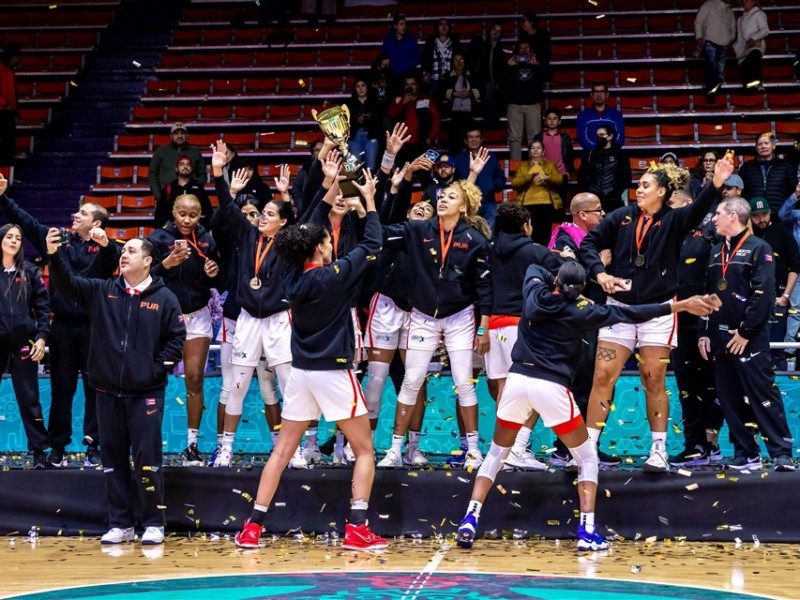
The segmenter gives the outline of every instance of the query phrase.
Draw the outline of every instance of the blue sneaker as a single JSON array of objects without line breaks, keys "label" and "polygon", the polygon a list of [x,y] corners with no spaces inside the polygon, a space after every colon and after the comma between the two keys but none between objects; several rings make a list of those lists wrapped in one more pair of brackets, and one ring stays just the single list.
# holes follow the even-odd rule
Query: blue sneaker
[{"label": "blue sneaker", "polygon": [[451,466],[460,467],[464,464],[467,452],[468,449],[466,445],[461,445],[458,452],[453,452],[451,456],[444,462]]},{"label": "blue sneaker", "polygon": [[208,462],[207,466],[210,467],[215,467],[217,459],[222,448],[222,444],[218,444],[212,454]]},{"label": "blue sneaker", "polygon": [[473,546],[478,519],[473,513],[468,513],[461,521],[456,537],[456,542],[459,547],[469,549]]},{"label": "blue sneaker", "polygon": [[582,524],[578,529],[578,534],[577,547],[578,551],[592,551],[605,550],[609,548],[609,544],[596,530],[592,533],[588,533]]}]

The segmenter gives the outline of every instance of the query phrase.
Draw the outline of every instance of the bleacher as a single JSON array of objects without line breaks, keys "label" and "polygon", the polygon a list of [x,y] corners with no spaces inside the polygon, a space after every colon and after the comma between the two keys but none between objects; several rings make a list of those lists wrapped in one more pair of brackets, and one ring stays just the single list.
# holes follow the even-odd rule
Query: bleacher
[{"label": "bleacher", "polygon": [[[355,74],[364,71],[377,55],[389,21],[387,6],[344,8],[333,24],[309,26],[305,21],[292,21],[286,34],[258,26],[257,8],[250,2],[207,3],[196,1],[187,9],[138,105],[133,107],[125,132],[118,135],[110,157],[114,168],[99,173],[91,193],[116,198],[115,216],[126,215],[121,196],[143,197],[150,193],[143,173],[155,148],[167,141],[168,123],[182,120],[189,128],[191,144],[204,149],[219,136],[264,166],[261,173],[275,173],[280,163],[298,164],[307,157],[308,142],[321,137],[310,110],[347,99]],[[535,5],[541,24],[552,36],[554,74],[544,105],[559,107],[564,114],[563,127],[574,136],[575,115],[588,101],[588,89],[592,81],[607,81],[611,90],[610,105],[621,109],[626,119],[626,146],[635,178],[665,151],[675,151],[686,166],[692,166],[704,148],[733,148],[739,162],[749,157],[755,135],[771,129],[779,135],[779,151],[800,134],[800,122],[796,120],[798,88],[792,74],[793,53],[800,44],[800,4],[762,3],[771,27],[764,64],[765,93],[745,93],[737,83],[738,70],[729,52],[728,84],[712,103],[702,91],[704,63],[692,55],[695,47],[693,25],[698,3],[679,0],[548,0]],[[401,3],[391,10],[407,14],[411,33],[423,42],[441,15],[451,20],[463,43],[482,32],[496,19],[505,24],[504,40],[509,48],[515,40],[518,14],[533,7],[521,1],[427,2]],[[505,130],[486,131],[486,143],[497,154],[510,180],[515,166],[509,162]],[[508,188],[502,198],[513,197]]]}]

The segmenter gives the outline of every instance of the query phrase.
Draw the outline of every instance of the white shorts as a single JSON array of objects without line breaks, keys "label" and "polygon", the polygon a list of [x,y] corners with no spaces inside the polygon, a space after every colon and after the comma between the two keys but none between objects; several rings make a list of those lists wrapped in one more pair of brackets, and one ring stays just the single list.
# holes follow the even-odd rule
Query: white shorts
[{"label": "white shorts", "polygon": [[323,371],[305,370],[292,367],[284,395],[282,418],[295,421],[319,420],[321,413],[327,422],[334,422],[364,415],[368,412],[361,386],[352,370],[331,370]]},{"label": "white shorts", "polygon": [[489,351],[483,356],[485,372],[488,379],[502,379],[508,377],[510,367],[512,363],[511,354],[512,349],[517,340],[518,330],[518,325],[495,328],[489,331],[490,346]]},{"label": "white shorts", "polygon": [[473,350],[475,343],[475,326],[474,307],[470,305],[459,312],[444,318],[433,318],[413,308],[410,314],[410,322],[407,348],[411,350],[424,350],[435,351],[443,337],[445,346],[448,351]]},{"label": "white shorts", "polygon": [[369,316],[364,337],[364,347],[390,350],[405,349],[408,337],[410,321],[410,313],[397,307],[392,299],[377,292],[373,297],[370,306]]},{"label": "white shorts", "polygon": [[[627,348],[632,352],[635,347],[652,346],[675,348],[677,344],[677,333],[678,315],[675,313],[656,318],[640,324],[634,324],[620,323],[599,329],[598,334],[598,342],[606,341],[618,344]],[[608,305],[625,306],[626,305],[610,297],[606,300]],[[674,300],[669,300],[664,304],[672,304]]]},{"label": "white shorts", "polygon": [[186,341],[193,339],[204,338],[211,340],[213,333],[212,319],[210,310],[207,306],[203,308],[188,314],[184,313],[183,316],[187,334]]},{"label": "white shorts", "polygon": [[234,337],[231,363],[240,366],[256,366],[262,356],[266,356],[266,366],[271,367],[281,364],[291,362],[291,322],[289,311],[285,310],[262,319],[251,316],[246,310],[242,309],[236,323],[236,331]]},{"label": "white shorts", "polygon": [[224,317],[221,326],[218,331],[216,339],[217,343],[226,343],[233,344],[236,328],[236,320]]},{"label": "white shorts", "polygon": [[497,407],[497,419],[499,424],[515,429],[524,424],[534,410],[540,414],[543,423],[557,434],[568,433],[583,423],[583,419],[570,391],[565,386],[549,381],[535,378],[512,372],[508,376]]}]

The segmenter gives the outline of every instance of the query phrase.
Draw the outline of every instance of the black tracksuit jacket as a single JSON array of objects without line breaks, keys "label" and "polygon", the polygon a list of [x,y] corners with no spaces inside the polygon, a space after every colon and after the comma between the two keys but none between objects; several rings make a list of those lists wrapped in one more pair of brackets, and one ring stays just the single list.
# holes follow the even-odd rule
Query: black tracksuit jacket
[{"label": "black tracksuit jacket", "polygon": [[21,347],[30,345],[30,341],[46,340],[50,329],[50,306],[48,293],[38,269],[32,264],[25,262],[23,268],[27,281],[27,290],[24,297],[19,297],[22,284],[20,272],[0,272],[0,344],[11,347],[15,353]]},{"label": "black tracksuit jacket", "polygon": [[103,280],[78,277],[70,273],[59,252],[51,256],[51,280],[62,294],[89,310],[91,322],[88,364],[90,365],[89,381],[100,392],[119,397],[133,397],[154,393],[163,393],[167,383],[167,373],[181,360],[186,331],[178,300],[160,278],[154,277],[150,286],[137,295],[128,295],[123,277]]}]

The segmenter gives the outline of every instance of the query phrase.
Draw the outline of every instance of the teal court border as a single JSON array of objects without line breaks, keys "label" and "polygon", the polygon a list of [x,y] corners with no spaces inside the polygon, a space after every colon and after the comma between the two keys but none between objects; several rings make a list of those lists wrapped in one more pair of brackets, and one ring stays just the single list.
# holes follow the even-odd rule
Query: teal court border
[{"label": "teal court border", "polygon": [[681,599],[704,600],[762,600],[774,597],[683,585],[610,579],[486,572],[478,573],[446,572],[430,573],[424,570],[420,572],[412,571],[348,571],[271,574],[250,574],[171,578],[143,581],[111,583],[50,590],[7,597],[15,600],[173,600],[177,594],[191,595],[192,600],[254,600],[266,598],[279,598],[289,600],[338,600],[348,598],[367,598],[374,600],[421,598],[436,600],[481,600],[485,598],[551,600],[638,600],[652,599],[663,600]]}]

